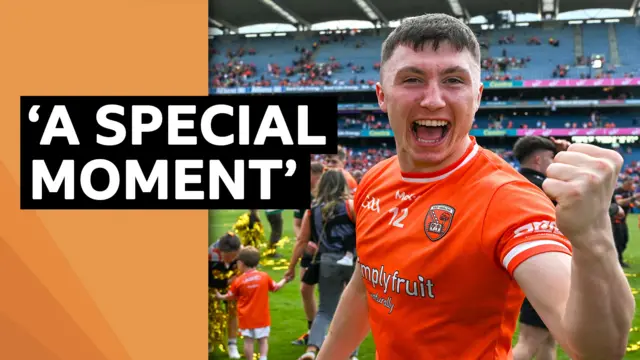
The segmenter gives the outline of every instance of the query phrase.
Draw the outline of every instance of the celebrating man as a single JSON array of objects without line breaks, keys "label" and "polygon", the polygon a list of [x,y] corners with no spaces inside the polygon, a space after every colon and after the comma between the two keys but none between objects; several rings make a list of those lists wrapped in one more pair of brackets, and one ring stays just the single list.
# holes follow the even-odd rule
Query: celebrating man
[{"label": "celebrating man", "polygon": [[[608,211],[622,159],[618,153],[591,145],[575,144],[556,155],[547,172],[542,191],[495,154],[480,147],[469,133],[484,89],[480,80],[480,48],[474,33],[461,21],[439,13],[404,19],[382,45],[381,80],[376,86],[379,107],[389,116],[398,154],[376,165],[364,175],[355,196],[358,266],[341,300],[327,338],[318,355],[319,360],[346,359],[371,329],[379,360],[410,359],[509,359],[520,305],[526,296],[561,347],[574,359],[623,359],[635,308],[633,295],[617,258]],[[555,209],[549,197],[557,202]]]}]

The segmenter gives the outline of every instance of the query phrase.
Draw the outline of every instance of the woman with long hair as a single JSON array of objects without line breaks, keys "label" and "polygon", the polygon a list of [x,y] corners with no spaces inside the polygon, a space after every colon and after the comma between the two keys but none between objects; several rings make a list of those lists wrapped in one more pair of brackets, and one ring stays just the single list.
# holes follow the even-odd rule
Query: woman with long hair
[{"label": "woman with long hair", "polygon": [[[304,215],[291,260],[289,268],[285,276],[291,281],[295,276],[297,263],[307,248],[314,248],[315,253],[313,263],[317,264],[317,270],[319,294],[319,303],[318,310],[310,331],[306,353],[298,360],[313,360],[321,347],[343,291],[350,279],[354,270],[355,234],[355,213],[351,193],[346,179],[341,170],[329,169],[322,174],[315,190],[314,199],[310,209]],[[351,359],[358,353],[356,348]]]}]

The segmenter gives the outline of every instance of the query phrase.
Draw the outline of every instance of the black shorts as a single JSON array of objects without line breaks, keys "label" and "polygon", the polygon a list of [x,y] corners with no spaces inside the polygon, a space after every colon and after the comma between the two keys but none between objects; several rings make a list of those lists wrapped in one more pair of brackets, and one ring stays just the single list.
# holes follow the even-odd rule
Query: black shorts
[{"label": "black shorts", "polygon": [[304,283],[308,285],[316,285],[319,280],[320,264],[316,259],[316,262],[314,262],[310,263],[305,272],[301,280]]},{"label": "black shorts", "polygon": [[302,257],[300,263],[300,265],[301,267],[306,269],[307,268],[311,265],[313,258],[313,256],[305,253]]},{"label": "black shorts", "polygon": [[529,301],[525,298],[522,305],[520,313],[520,317],[519,321],[524,324],[544,329],[547,329],[547,327]]}]

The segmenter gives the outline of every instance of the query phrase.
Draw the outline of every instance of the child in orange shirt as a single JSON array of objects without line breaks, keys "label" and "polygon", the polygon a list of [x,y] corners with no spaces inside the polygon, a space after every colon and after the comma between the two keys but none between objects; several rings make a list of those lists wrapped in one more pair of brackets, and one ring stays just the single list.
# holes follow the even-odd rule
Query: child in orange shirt
[{"label": "child in orange shirt", "polygon": [[284,278],[277,283],[271,279],[267,273],[256,270],[260,260],[260,252],[254,247],[249,246],[241,249],[237,258],[237,265],[241,274],[233,282],[225,296],[216,291],[217,298],[224,300],[237,300],[237,312],[240,331],[244,338],[244,351],[246,359],[253,359],[254,347],[254,340],[258,339],[260,351],[260,360],[267,360],[268,344],[268,339],[270,332],[270,326],[269,291],[276,292],[287,282]]}]

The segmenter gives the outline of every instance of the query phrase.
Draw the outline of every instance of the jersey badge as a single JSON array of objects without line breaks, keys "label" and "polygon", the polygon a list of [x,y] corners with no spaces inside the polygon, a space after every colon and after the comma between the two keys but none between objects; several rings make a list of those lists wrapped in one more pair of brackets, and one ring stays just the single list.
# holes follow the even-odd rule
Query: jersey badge
[{"label": "jersey badge", "polygon": [[434,242],[443,238],[450,229],[455,212],[454,208],[448,205],[441,204],[431,206],[425,217],[424,224],[424,230],[427,237]]}]

